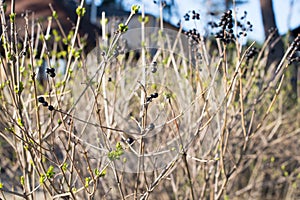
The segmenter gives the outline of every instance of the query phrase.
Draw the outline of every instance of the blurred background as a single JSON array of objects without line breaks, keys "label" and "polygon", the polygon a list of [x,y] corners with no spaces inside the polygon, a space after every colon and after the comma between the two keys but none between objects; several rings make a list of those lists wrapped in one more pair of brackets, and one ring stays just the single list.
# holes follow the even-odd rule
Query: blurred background
[{"label": "blurred background", "polygon": [[[201,21],[197,22],[196,26],[203,30],[203,28],[210,19],[209,12],[214,12],[218,13],[228,9],[232,9],[234,1],[226,0],[166,0],[164,9],[164,19],[174,25],[180,20],[182,21],[185,14],[194,10],[201,14]],[[273,9],[276,25],[281,35],[286,34],[289,30],[293,30],[300,26],[300,0],[290,0],[286,1],[278,0],[261,0],[263,2],[272,2],[273,8],[269,7],[269,9]],[[262,19],[260,0],[240,0],[235,1],[237,14],[241,16],[247,10],[247,18],[253,25],[253,32],[249,33],[249,38],[262,43],[265,37],[263,20]],[[159,16],[159,0],[155,1],[143,0],[86,0],[86,4],[98,7],[98,11],[103,7],[112,6],[117,9],[129,11],[132,4],[145,5],[145,13],[151,14],[157,17]],[[194,22],[190,22],[183,25],[187,29],[194,28],[195,24]],[[273,16],[269,16],[270,20]]]}]

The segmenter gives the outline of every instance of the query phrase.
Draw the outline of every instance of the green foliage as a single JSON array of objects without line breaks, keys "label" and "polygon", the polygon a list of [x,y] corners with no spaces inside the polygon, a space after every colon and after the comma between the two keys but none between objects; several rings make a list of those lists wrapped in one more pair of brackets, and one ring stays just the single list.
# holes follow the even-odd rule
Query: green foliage
[{"label": "green foliage", "polygon": [[138,19],[141,24],[143,21],[146,25],[149,21],[149,17],[147,16],[144,17],[144,18],[141,16],[139,16]]},{"label": "green foliage", "polygon": [[54,168],[51,164],[51,167],[50,165],[46,173],[47,178],[53,178],[55,174],[54,169]]},{"label": "green foliage", "polygon": [[116,149],[108,153],[108,158],[111,160],[116,160],[120,159],[120,156],[123,155],[124,151],[123,152],[123,147],[122,147],[120,142],[117,142],[116,147]]},{"label": "green foliage", "polygon": [[174,94],[171,92],[163,92],[163,96],[167,99],[169,99],[174,98]]},{"label": "green foliage", "polygon": [[91,178],[90,177],[86,177],[85,180],[85,187],[88,187],[91,180]]},{"label": "green foliage", "polygon": [[77,58],[78,60],[80,58],[82,51],[82,49],[77,50],[73,49],[72,53],[73,57]]},{"label": "green foliage", "polygon": [[46,176],[47,175],[43,174],[40,176],[39,183],[42,184],[46,181]]},{"label": "green foliage", "polygon": [[25,180],[24,176],[21,176],[20,179],[20,183],[23,187],[25,184]]},{"label": "green foliage", "polygon": [[57,53],[57,57],[60,58],[66,58],[67,54],[67,51],[61,51]]},{"label": "green foliage", "polygon": [[48,179],[49,179],[53,178],[55,174],[54,169],[55,168],[51,165],[50,165],[46,173],[47,174],[43,174],[40,176],[39,183],[42,184]]},{"label": "green foliage", "polygon": [[6,126],[5,131],[7,131],[11,133],[15,133],[15,131],[14,127],[7,127]]},{"label": "green foliage", "polygon": [[273,163],[275,162],[275,157],[273,155],[270,160],[272,164]]},{"label": "green foliage", "polygon": [[76,14],[80,17],[83,17],[85,15],[86,11],[86,9],[84,7],[78,6],[76,10]]},{"label": "green foliage", "polygon": [[108,18],[102,19],[101,17],[100,22],[101,26],[103,23],[104,25],[108,24]]},{"label": "green foliage", "polygon": [[138,12],[140,8],[140,6],[136,5],[132,5],[131,8],[131,13],[135,14],[138,13]]},{"label": "green foliage", "polygon": [[23,92],[24,88],[23,82],[19,82],[19,85],[17,86],[15,86],[15,92],[19,95]]},{"label": "green foliage", "polygon": [[128,26],[123,24],[124,23],[121,23],[117,26],[119,27],[118,30],[122,33],[126,32],[128,30]]},{"label": "green foliage", "polygon": [[52,16],[56,21],[58,19],[58,15],[56,11],[54,11],[52,12]]},{"label": "green foliage", "polygon": [[73,194],[74,193],[78,191],[77,190],[74,186],[72,189]]},{"label": "green foliage", "polygon": [[40,59],[38,60],[37,61],[37,66],[42,66],[43,62],[43,61],[44,60]]},{"label": "green foliage", "polygon": [[21,118],[18,118],[17,121],[18,125],[21,127],[25,126],[24,125]]},{"label": "green foliage", "polygon": [[96,169],[95,167],[94,172],[97,177],[104,177],[106,174],[106,169],[105,169],[101,171],[97,168]]},{"label": "green foliage", "polygon": [[[64,39],[58,30],[51,28],[53,36],[50,40],[41,33],[32,36],[35,41],[31,49],[22,50],[24,38],[14,45],[5,32],[1,35],[2,46],[6,49],[6,54],[0,62],[0,67],[6,70],[4,80],[0,85],[1,92],[0,119],[0,139],[0,152],[5,164],[9,157],[5,153],[13,149],[11,163],[20,175],[20,179],[9,177],[14,185],[22,185],[26,194],[37,191],[49,192],[52,197],[70,193],[79,199],[85,199],[93,195],[97,198],[105,197],[109,191],[96,191],[99,182],[112,191],[122,191],[110,193],[112,200],[126,198],[131,191],[152,192],[153,196],[167,193],[174,199],[184,197],[191,199],[193,190],[196,199],[207,199],[211,193],[220,194],[219,199],[242,199],[248,196],[249,180],[259,180],[279,186],[286,185],[295,189],[300,178],[298,161],[289,155],[294,155],[293,148],[297,147],[299,134],[294,130],[299,127],[294,117],[300,112],[295,109],[288,110],[282,109],[290,102],[284,101],[291,95],[284,90],[292,90],[288,84],[276,97],[277,82],[270,84],[264,74],[264,58],[254,57],[248,60],[242,58],[250,44],[237,46],[238,41],[228,44],[220,43],[214,46],[215,38],[208,38],[199,42],[199,38],[194,41],[177,41],[177,45],[173,52],[172,47],[176,43],[165,35],[165,31],[158,30],[156,41],[162,51],[157,53],[154,58],[146,49],[146,60],[136,57],[135,52],[129,52],[129,58],[122,54],[123,46],[116,34],[108,38],[108,43],[99,43],[100,48],[96,59],[93,52],[87,54],[87,60],[82,53],[86,40],[72,31],[66,30],[67,35]],[[54,62],[60,58],[66,59],[68,66],[66,73],[45,80],[46,84],[35,84],[37,68],[45,64],[46,68],[58,68],[59,64]],[[132,169],[135,174],[133,179],[131,173],[123,173],[123,169],[128,170],[128,166],[138,167],[138,161],[141,165],[140,169]],[[129,27],[122,23],[118,25],[117,33],[125,33]],[[140,81],[140,70],[145,63],[145,84]],[[189,63],[189,58],[179,58],[182,51],[195,59],[195,63]],[[86,9],[78,7],[76,12],[79,17],[83,17]],[[130,17],[139,11],[139,6],[133,5]],[[138,21],[148,23],[149,17],[138,16]],[[47,39],[47,48],[42,52],[37,47],[44,44]],[[37,182],[48,184],[41,187],[31,188]],[[144,139],[134,139],[128,140],[131,133]],[[129,155],[135,155],[139,160],[134,164]],[[45,98],[48,103],[40,102],[36,105],[37,98]],[[59,21],[58,13],[54,11],[51,17]],[[110,58],[115,49],[121,56]],[[147,47],[147,41],[139,43],[140,47]],[[152,175],[143,171],[153,167]],[[163,177],[175,177],[172,183]],[[281,101],[270,104],[273,97]],[[116,187],[125,183],[125,190]],[[159,98],[149,101],[155,93]],[[9,20],[14,21],[17,16],[11,15]],[[11,51],[11,46],[16,47],[18,52]],[[141,102],[143,93],[147,103]],[[161,167],[159,161],[166,161],[165,165]],[[152,34],[146,35],[146,39],[152,39]],[[288,80],[294,73],[287,73]],[[242,191],[246,194],[237,195],[238,191]],[[278,188],[278,193],[287,190]],[[268,52],[260,52],[263,57]],[[183,163],[185,156],[188,162]],[[102,22],[107,24],[108,19]]]},{"label": "green foliage", "polygon": [[55,40],[55,42],[57,42],[61,41],[61,38],[63,38],[59,35],[57,30],[55,29],[52,30],[52,35],[54,36]]},{"label": "green foliage", "polygon": [[12,23],[15,21],[16,13],[11,13],[9,16],[11,24]]},{"label": "green foliage", "polygon": [[62,167],[63,172],[66,172],[68,168],[68,164],[65,162]]}]

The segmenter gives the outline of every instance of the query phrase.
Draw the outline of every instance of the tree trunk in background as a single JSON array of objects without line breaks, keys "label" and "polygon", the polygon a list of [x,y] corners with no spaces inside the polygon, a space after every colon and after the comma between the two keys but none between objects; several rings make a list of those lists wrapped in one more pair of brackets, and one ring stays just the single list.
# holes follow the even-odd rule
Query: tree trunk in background
[{"label": "tree trunk in background", "polygon": [[[267,75],[273,77],[274,75],[274,71],[273,67],[270,68],[271,65],[275,65],[275,70],[277,67],[284,54],[284,45],[282,40],[279,35],[276,24],[274,12],[273,8],[273,4],[272,0],[260,0],[261,10],[264,28],[265,37],[267,38],[270,34],[269,30],[272,28],[275,28],[275,33],[268,46],[269,48],[269,53],[267,59],[266,69]],[[297,102],[297,75],[298,67],[295,63],[289,67],[287,75],[287,76],[290,81],[291,87],[292,88],[287,90],[288,94],[288,95],[292,101],[293,102]],[[296,28],[294,32],[298,31],[297,30]],[[296,34],[292,32],[292,34],[294,34],[295,35]]]},{"label": "tree trunk in background", "polygon": [[275,34],[273,38],[269,44],[269,52],[267,60],[267,64],[266,68],[267,70],[270,66],[273,62],[276,66],[284,54],[284,47],[283,42],[279,36],[279,35],[276,24],[275,17],[273,9],[273,5],[272,0],[260,0],[262,18],[264,27],[264,31],[266,39],[270,34],[269,31],[272,28],[276,29],[275,30]]}]

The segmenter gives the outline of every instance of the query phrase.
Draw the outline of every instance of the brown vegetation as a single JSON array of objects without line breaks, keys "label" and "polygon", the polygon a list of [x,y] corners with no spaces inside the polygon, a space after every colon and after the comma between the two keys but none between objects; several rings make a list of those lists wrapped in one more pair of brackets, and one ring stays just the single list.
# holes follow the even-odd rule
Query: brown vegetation
[{"label": "brown vegetation", "polygon": [[[293,43],[286,49],[279,65],[269,65],[269,70],[277,71],[272,80],[266,78],[265,66],[268,55],[267,47],[269,40],[259,49],[254,47],[255,43],[244,45],[234,35],[230,33],[233,11],[226,11],[221,21],[222,27],[217,39],[212,38],[205,41],[202,35],[193,30],[185,35],[181,34],[181,30],[159,29],[151,32],[144,26],[145,21],[141,21],[141,28],[134,31],[126,30],[128,23],[121,24],[111,37],[104,39],[95,50],[85,56],[80,45],[81,34],[76,31],[80,25],[76,24],[74,32],[65,43],[66,50],[47,52],[45,45],[40,51],[40,58],[36,58],[31,40],[26,40],[27,31],[22,39],[26,45],[18,47],[13,39],[3,33],[5,56],[1,58],[0,66],[5,76],[1,81],[0,94],[1,103],[0,108],[0,159],[1,163],[0,192],[4,199],[9,195],[25,199],[38,199],[37,194],[43,194],[45,199],[249,199],[299,199],[300,168],[298,152],[300,131],[299,106],[291,103],[288,93],[290,88],[288,68],[290,63],[287,58],[298,50],[298,43]],[[140,56],[135,60],[133,50],[125,56],[127,50],[123,40],[126,34],[137,34],[141,36]],[[45,60],[47,88],[41,91],[36,78],[36,70],[39,66],[41,58]],[[59,73],[56,58],[66,59],[66,73]],[[39,41],[47,45],[47,40],[41,31]],[[156,53],[150,54],[149,44],[155,44]],[[64,41],[58,34],[52,46]],[[16,30],[24,28],[24,25],[16,24]],[[215,40],[217,48],[212,46],[210,40]],[[84,17],[78,12],[78,21]],[[132,19],[136,6],[128,19]],[[5,17],[3,13],[0,18],[4,21]]]}]

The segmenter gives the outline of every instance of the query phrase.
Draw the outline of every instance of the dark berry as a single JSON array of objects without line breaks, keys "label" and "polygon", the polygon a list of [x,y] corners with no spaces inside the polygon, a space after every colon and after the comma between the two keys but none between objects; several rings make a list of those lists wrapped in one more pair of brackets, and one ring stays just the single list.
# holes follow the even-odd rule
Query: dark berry
[{"label": "dark berry", "polygon": [[38,97],[38,102],[40,103],[44,103],[45,101],[44,97]]},{"label": "dark berry", "polygon": [[48,105],[48,101],[47,103],[46,101],[41,104],[45,107],[49,106]]},{"label": "dark berry", "polygon": [[148,126],[149,131],[152,131],[155,127],[156,126],[152,123],[151,122]]},{"label": "dark berry", "polygon": [[152,73],[156,73],[157,69],[156,67],[152,67],[151,70]]},{"label": "dark berry", "polygon": [[190,16],[187,12],[184,16],[185,21],[189,21]]},{"label": "dark berry", "polygon": [[55,68],[47,68],[46,71],[47,74],[55,73]]},{"label": "dark berry", "polygon": [[49,111],[53,111],[54,109],[55,108],[51,105],[49,105],[48,108]]},{"label": "dark berry", "polygon": [[157,98],[158,97],[158,93],[154,93],[150,95],[152,99],[153,98]]},{"label": "dark berry", "polygon": [[48,75],[52,78],[54,78],[56,75],[56,73],[52,72]]},{"label": "dark berry", "polygon": [[134,141],[134,139],[130,137],[128,137],[126,141],[127,141],[127,143],[131,145]]}]

